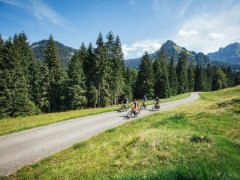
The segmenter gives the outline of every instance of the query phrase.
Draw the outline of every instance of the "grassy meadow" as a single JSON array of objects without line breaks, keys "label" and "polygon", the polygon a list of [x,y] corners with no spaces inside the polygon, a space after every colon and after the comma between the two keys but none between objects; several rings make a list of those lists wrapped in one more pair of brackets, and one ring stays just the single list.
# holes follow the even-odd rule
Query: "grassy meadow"
[{"label": "grassy meadow", "polygon": [[159,112],[152,115],[140,118],[134,121],[131,121],[119,127],[111,129],[86,141],[78,143],[67,149],[60,152],[33,165],[24,167],[15,174],[11,175],[6,179],[240,179],[240,86],[231,88],[214,92],[201,93],[201,99],[197,101],[180,106],[168,112]]},{"label": "grassy meadow", "polygon": [[[62,121],[67,120],[78,117],[83,117],[85,116],[98,114],[111,111],[115,111],[120,109],[121,105],[116,105],[118,106],[111,106],[103,108],[98,108],[84,109],[71,111],[43,114],[31,116],[23,117],[12,118],[0,119],[0,135],[3,135],[28,129],[32,128],[46,125]],[[184,93],[186,94],[182,94],[175,96],[173,96],[167,99],[162,99],[161,103],[162,102],[165,102],[177,100],[182,99],[187,97],[191,94],[189,93]],[[148,105],[153,104],[153,100],[151,100],[147,102]]]}]

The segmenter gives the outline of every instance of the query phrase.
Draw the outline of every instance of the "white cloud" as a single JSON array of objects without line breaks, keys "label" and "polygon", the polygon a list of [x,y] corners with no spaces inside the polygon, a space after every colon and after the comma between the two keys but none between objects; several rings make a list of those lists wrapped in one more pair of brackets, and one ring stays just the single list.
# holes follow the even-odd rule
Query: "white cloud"
[{"label": "white cloud", "polygon": [[134,43],[132,46],[138,49],[142,49],[144,51],[148,51],[149,53],[153,52],[157,50],[161,47],[161,42],[160,44],[159,40],[145,40],[143,41],[139,41]]},{"label": "white cloud", "polygon": [[195,30],[187,30],[181,29],[178,34],[181,36],[188,37],[194,36],[198,34],[199,34],[199,32]]},{"label": "white cloud", "polygon": [[122,45],[122,50],[124,54],[124,56],[126,59],[129,55],[130,54],[136,50],[136,49],[132,47],[125,44]]},{"label": "white cloud", "polygon": [[34,15],[35,18],[39,21],[45,21],[50,22],[58,26],[64,27],[65,23],[62,17],[50,7],[42,1],[40,0],[31,0],[27,2],[28,1],[12,0],[0,0],[2,2],[10,5],[15,6],[28,11],[29,12]]},{"label": "white cloud", "polygon": [[32,6],[34,10],[33,11],[34,14],[37,19],[41,20],[46,19],[44,20],[48,20],[56,25],[60,26],[64,26],[64,21],[61,16],[46,4],[41,1],[31,0]]},{"label": "white cloud", "polygon": [[186,20],[181,24],[179,29],[181,29],[173,38],[176,42],[178,44],[187,48],[198,52],[201,51],[205,53],[216,51],[221,47],[223,47],[231,43],[235,42],[240,41],[240,17],[239,15],[240,3],[230,3],[227,1],[222,1],[220,6],[214,7],[205,7],[198,13],[188,18],[183,19]]},{"label": "white cloud", "polygon": [[210,33],[209,36],[209,40],[214,40],[212,41],[216,40],[220,40],[224,38],[224,34],[218,33]]},{"label": "white cloud", "polygon": [[25,9],[29,8],[28,7],[26,4],[21,1],[15,0],[0,0],[1,2],[11,5]]},{"label": "white cloud", "polygon": [[122,47],[125,59],[138,57],[142,55],[143,55],[144,52],[152,53],[158,50],[161,46],[161,44],[159,40],[144,40],[142,41],[138,41],[130,45],[123,44]]}]

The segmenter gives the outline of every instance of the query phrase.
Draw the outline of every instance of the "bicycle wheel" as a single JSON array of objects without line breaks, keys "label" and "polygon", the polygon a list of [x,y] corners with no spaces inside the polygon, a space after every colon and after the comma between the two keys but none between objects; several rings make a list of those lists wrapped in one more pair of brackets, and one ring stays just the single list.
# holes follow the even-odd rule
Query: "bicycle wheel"
[{"label": "bicycle wheel", "polygon": [[140,109],[138,109],[138,115],[140,115]]},{"label": "bicycle wheel", "polygon": [[127,113],[127,117],[130,118],[132,117],[132,111],[130,111]]},{"label": "bicycle wheel", "polygon": [[152,111],[155,111],[156,109],[156,107],[154,105],[152,108]]}]

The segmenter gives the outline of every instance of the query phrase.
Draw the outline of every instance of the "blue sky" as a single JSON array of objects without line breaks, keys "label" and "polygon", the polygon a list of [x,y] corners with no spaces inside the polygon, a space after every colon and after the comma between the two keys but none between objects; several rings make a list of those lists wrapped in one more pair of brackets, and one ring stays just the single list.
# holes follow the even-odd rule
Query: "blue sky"
[{"label": "blue sky", "polygon": [[3,38],[7,38],[17,33],[24,31],[27,35],[30,43],[48,38],[52,32],[54,39],[64,44],[78,49],[82,42],[87,44],[90,42],[95,43],[98,34],[101,32],[105,35],[111,30],[115,35],[119,35],[121,40],[125,58],[132,58],[141,56],[144,51],[153,52],[159,49],[164,42],[169,39],[181,46],[186,47],[187,49],[206,53],[215,51],[222,47],[234,42],[240,42],[240,0],[210,0],[206,1],[200,0],[0,0],[0,32]]}]

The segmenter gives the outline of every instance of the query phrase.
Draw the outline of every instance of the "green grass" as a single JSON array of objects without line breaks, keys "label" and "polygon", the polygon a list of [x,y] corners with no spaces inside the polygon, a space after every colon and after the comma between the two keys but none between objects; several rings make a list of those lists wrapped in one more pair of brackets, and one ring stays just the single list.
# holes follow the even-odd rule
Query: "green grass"
[{"label": "green grass", "polygon": [[[47,125],[53,123],[62,121],[67,120],[78,117],[83,117],[85,116],[98,114],[106,112],[118,110],[119,109],[121,105],[116,105],[118,106],[112,106],[103,108],[87,109],[78,110],[63,112],[44,114],[37,115],[24,117],[11,118],[3,119],[0,120],[0,135],[3,135],[28,129],[41,126]],[[188,97],[191,94],[189,93],[179,95],[170,97],[170,98],[161,100],[164,102],[170,101],[177,100]],[[148,104],[152,104],[154,102],[152,101],[148,101]]]},{"label": "green grass", "polygon": [[107,131],[84,142],[81,142],[48,158],[44,159],[33,165],[24,167],[15,174],[6,178],[11,179],[240,179],[240,102],[240,86],[216,92],[205,93],[201,93],[201,100],[200,100],[180,106],[171,111],[156,113],[150,116],[143,117],[135,121],[131,121],[119,127],[107,130]]},{"label": "green grass", "polygon": [[70,111],[53,113],[43,114],[31,116],[13,118],[1,119],[0,122],[0,135],[3,135],[28,129],[41,126],[47,125],[53,123],[62,121],[78,117],[82,117],[84,116],[97,114],[116,110],[120,107],[118,106],[112,106],[110,107],[100,108],[90,109],[86,109]]}]

